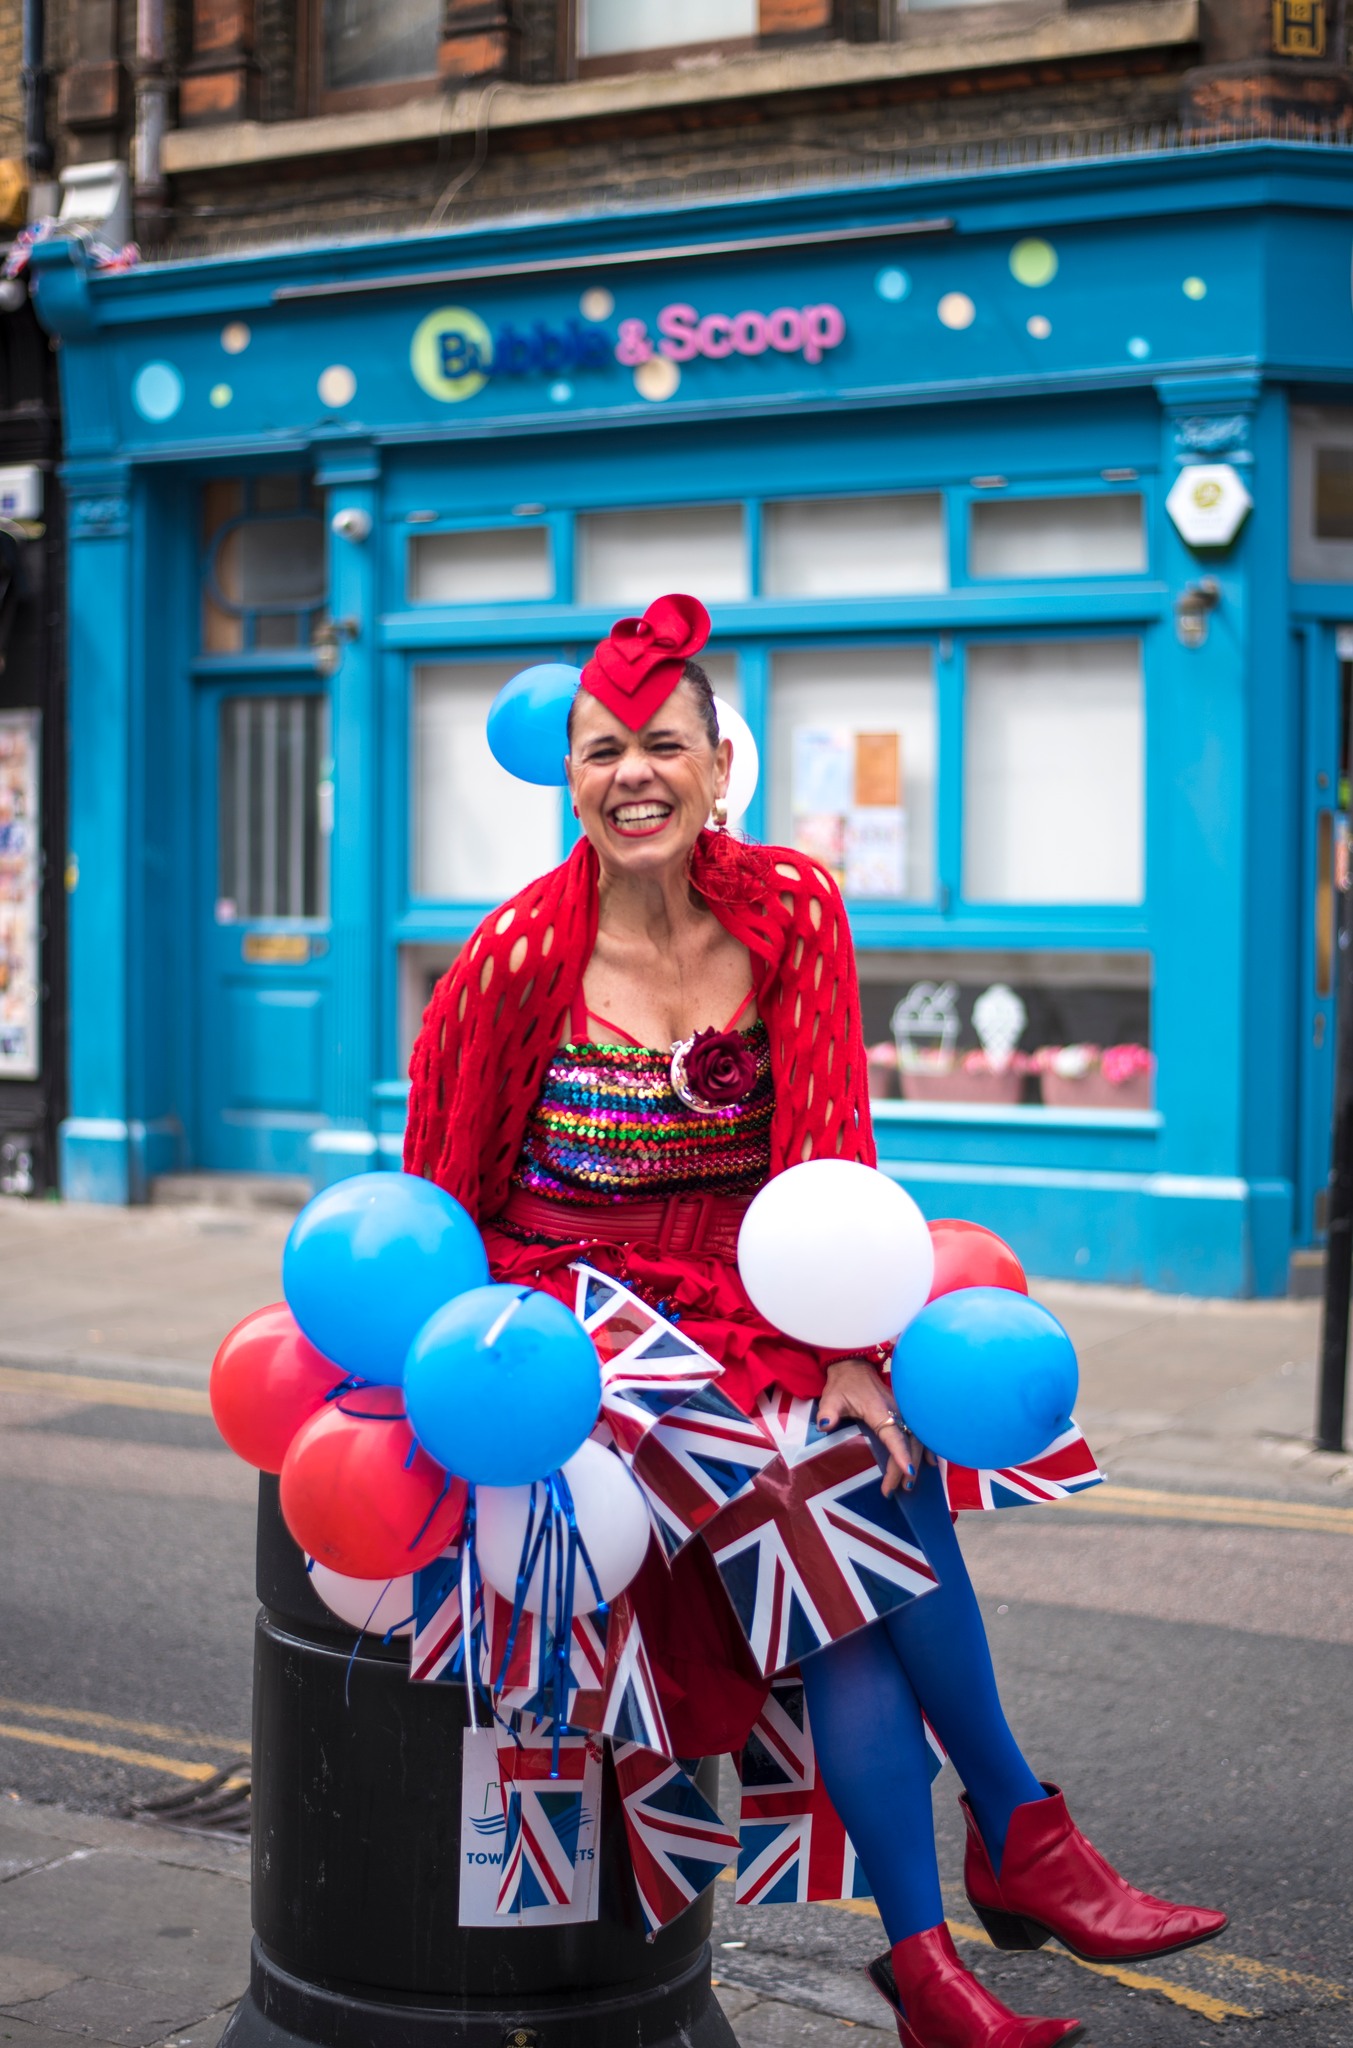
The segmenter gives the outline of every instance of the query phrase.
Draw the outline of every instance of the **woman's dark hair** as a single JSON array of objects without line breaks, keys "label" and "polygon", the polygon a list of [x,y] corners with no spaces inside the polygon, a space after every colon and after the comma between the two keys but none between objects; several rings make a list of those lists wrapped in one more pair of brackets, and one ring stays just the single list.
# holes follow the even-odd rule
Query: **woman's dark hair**
[{"label": "woman's dark hair", "polygon": [[[694,660],[687,660],[682,671],[681,683],[689,686],[695,699],[697,711],[706,736],[712,748],[717,748],[721,737],[719,729],[712,685],[704,668]],[[570,706],[567,724],[567,734],[571,747],[572,737],[573,713],[577,695]]]}]

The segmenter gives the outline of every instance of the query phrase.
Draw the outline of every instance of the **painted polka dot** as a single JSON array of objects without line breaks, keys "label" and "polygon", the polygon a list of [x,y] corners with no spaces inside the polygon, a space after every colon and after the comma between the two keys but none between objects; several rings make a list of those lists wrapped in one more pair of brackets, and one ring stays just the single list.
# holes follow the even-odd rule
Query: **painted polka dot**
[{"label": "painted polka dot", "polygon": [[678,365],[665,357],[656,355],[634,369],[633,378],[636,389],[643,398],[658,403],[669,398],[679,389],[681,374]]},{"label": "painted polka dot", "polygon": [[1052,330],[1050,321],[1045,315],[1038,314],[1030,317],[1026,323],[1026,329],[1031,337],[1041,340],[1049,337]]},{"label": "painted polka dot", "polygon": [[251,330],[247,323],[238,320],[228,323],[222,330],[220,338],[222,348],[229,354],[236,355],[244,352],[251,343]]},{"label": "painted polka dot", "polygon": [[1126,345],[1128,354],[1137,360],[1144,360],[1149,357],[1151,350],[1149,341],[1142,337],[1134,337],[1129,339]]},{"label": "painted polka dot", "polygon": [[324,369],[317,381],[317,392],[322,403],[328,407],[339,408],[346,406],[356,393],[357,381],[354,372],[345,364],[333,364]]},{"label": "painted polka dot", "polygon": [[220,382],[212,387],[209,394],[209,400],[212,406],[218,409],[226,408],[233,400],[233,389],[228,383]]},{"label": "painted polka dot", "polygon": [[1206,297],[1208,288],[1205,280],[1197,276],[1188,276],[1183,282],[1182,289],[1185,296],[1194,301],[1200,301]]},{"label": "painted polka dot", "polygon": [[579,302],[579,309],[583,317],[589,321],[600,322],[609,318],[614,310],[615,302],[613,294],[605,287],[590,287],[582,293]]},{"label": "painted polka dot", "polygon": [[1051,282],[1057,273],[1059,265],[1058,255],[1052,244],[1042,238],[1025,238],[1016,243],[1010,252],[1009,268],[1016,281],[1029,288],[1042,287]]},{"label": "painted polka dot", "polygon": [[937,310],[941,323],[953,330],[962,330],[971,326],[977,316],[974,301],[965,293],[954,291],[944,295],[939,302]]},{"label": "painted polka dot", "polygon": [[180,408],[184,395],[183,377],[172,364],[162,361],[153,361],[142,366],[133,379],[132,398],[137,411],[149,422],[160,423],[172,418]]},{"label": "painted polka dot", "polygon": [[876,274],[874,282],[876,292],[881,299],[890,302],[899,302],[907,296],[910,290],[910,280],[908,274],[899,268],[883,268]]},{"label": "painted polka dot", "polygon": [[552,383],[549,388],[549,396],[552,402],[558,404],[568,403],[573,398],[573,386],[566,380],[561,379]]}]

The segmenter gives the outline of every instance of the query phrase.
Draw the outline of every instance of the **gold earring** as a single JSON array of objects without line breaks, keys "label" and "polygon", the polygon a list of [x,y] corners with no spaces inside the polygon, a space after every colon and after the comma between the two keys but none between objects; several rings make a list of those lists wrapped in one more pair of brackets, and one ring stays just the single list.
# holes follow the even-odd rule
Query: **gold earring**
[{"label": "gold earring", "polygon": [[711,813],[714,827],[717,831],[725,829],[727,824],[727,807],[724,798],[716,798],[713,803]]}]

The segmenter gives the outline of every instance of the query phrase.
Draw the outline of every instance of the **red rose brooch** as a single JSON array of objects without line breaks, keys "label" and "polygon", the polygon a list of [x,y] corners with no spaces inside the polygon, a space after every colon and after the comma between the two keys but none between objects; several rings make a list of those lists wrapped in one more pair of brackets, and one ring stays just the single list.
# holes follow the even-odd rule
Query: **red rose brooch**
[{"label": "red rose brooch", "polygon": [[673,1088],[679,1099],[697,1114],[712,1114],[747,1097],[756,1081],[757,1054],[744,1035],[736,1030],[719,1030],[710,1027],[672,1046],[671,1075]]}]

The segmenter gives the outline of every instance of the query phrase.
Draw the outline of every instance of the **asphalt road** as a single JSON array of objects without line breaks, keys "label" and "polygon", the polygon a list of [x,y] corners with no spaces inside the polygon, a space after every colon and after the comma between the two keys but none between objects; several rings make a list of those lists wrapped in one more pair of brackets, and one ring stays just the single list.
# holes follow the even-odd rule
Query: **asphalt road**
[{"label": "asphalt road", "polygon": [[[967,1950],[999,1993],[1024,2010],[1080,2013],[1101,2045],[1179,2048],[1261,2020],[1264,2048],[1330,2048],[1353,2041],[1349,1841],[1353,1823],[1346,1701],[1353,1695],[1353,1620],[1348,1593],[1353,1514],[1292,1504],[1245,1508],[1228,1524],[1187,1520],[1187,1495],[1108,1508],[1024,1511],[965,1525],[1011,1716],[1037,1769],[1062,1782],[1083,1825],[1126,1872],[1146,1885],[1229,1907],[1234,1925],[1217,1946],[1131,1972],[1092,1973],[1058,1952],[1000,1960],[974,1942]],[[193,1368],[119,1361],[77,1374],[57,1364],[0,1368],[0,1789],[104,1814],[175,1781],[173,1768],[215,1768],[247,1748],[252,1617],[252,1479],[218,1447]],[[840,2039],[844,2020],[871,2032],[884,2016],[859,1969],[884,1944],[872,1909],[737,1909],[720,1885],[717,1972],[747,2048]],[[956,1882],[962,1857],[954,1786],[949,1773],[936,1786],[944,1873]],[[973,1918],[955,1882],[948,1908],[961,1939]]]}]

